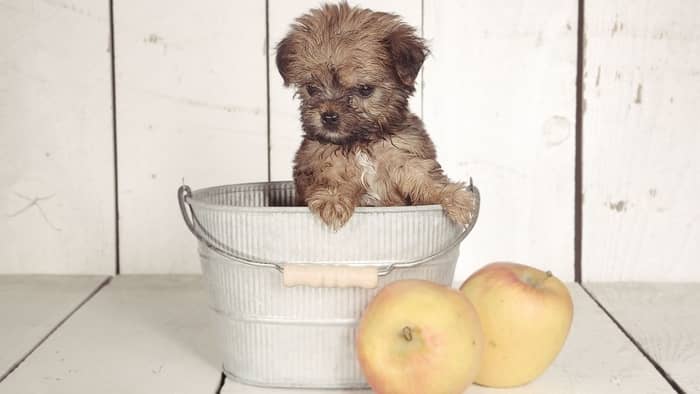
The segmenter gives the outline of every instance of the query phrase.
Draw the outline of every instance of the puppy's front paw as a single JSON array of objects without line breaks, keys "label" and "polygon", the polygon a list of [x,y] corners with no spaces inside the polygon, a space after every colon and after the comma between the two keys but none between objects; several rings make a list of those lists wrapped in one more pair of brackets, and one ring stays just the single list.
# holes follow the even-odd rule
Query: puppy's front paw
[{"label": "puppy's front paw", "polygon": [[307,200],[307,204],[311,211],[320,216],[324,223],[336,231],[348,222],[354,211],[354,205],[350,199],[336,191],[328,190],[323,190],[313,193]]},{"label": "puppy's front paw", "polygon": [[474,219],[476,203],[476,198],[475,194],[467,190],[465,190],[461,184],[450,184],[443,189],[441,204],[450,219],[457,223],[465,226],[471,223]]}]

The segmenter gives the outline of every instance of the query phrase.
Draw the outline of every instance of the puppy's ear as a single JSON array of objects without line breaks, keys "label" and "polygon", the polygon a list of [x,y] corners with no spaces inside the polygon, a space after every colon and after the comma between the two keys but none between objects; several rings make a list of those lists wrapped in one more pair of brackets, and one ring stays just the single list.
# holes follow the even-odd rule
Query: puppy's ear
[{"label": "puppy's ear", "polygon": [[388,35],[385,39],[385,44],[388,49],[394,65],[395,70],[401,82],[412,89],[416,78],[425,59],[429,52],[423,39],[417,36],[414,28],[404,24],[400,24],[392,31]]},{"label": "puppy's ear", "polygon": [[276,64],[279,72],[283,79],[285,86],[289,86],[291,82],[289,72],[290,74],[290,65],[292,57],[294,54],[294,44],[290,35],[281,40],[278,44],[276,48]]}]

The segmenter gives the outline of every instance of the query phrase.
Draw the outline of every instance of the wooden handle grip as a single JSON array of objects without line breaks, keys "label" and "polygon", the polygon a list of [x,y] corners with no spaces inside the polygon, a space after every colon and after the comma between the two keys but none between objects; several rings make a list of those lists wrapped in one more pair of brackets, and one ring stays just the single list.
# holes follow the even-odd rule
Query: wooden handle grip
[{"label": "wooden handle grip", "polygon": [[285,264],[283,272],[283,282],[286,287],[299,286],[321,287],[328,288],[345,288],[349,287],[370,288],[376,288],[378,281],[378,273],[376,267],[354,267],[330,265],[294,264]]}]

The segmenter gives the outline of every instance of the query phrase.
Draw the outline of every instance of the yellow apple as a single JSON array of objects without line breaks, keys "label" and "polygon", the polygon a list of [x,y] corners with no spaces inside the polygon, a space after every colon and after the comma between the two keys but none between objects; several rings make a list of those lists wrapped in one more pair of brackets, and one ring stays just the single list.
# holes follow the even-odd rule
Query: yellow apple
[{"label": "yellow apple", "polygon": [[451,393],[460,394],[472,383],[477,373],[483,349],[483,334],[476,311],[466,298],[457,291],[426,280],[403,280],[392,283],[381,290],[370,303],[364,312],[359,324],[356,345],[360,365],[369,384],[376,393],[405,394]]},{"label": "yellow apple", "polygon": [[553,361],[563,346],[569,331],[573,315],[573,305],[567,287],[549,272],[545,272],[529,266],[513,263],[492,263],[482,268],[469,277],[463,284],[460,289],[472,303],[480,316],[485,340],[485,346],[480,371],[475,381],[481,385],[493,387],[509,387],[522,385],[529,382],[542,374]]}]

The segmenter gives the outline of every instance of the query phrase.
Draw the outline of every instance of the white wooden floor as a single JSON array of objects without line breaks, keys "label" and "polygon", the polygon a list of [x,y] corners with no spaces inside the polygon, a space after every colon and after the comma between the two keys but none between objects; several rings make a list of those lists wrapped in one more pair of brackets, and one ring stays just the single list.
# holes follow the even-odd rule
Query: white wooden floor
[{"label": "white wooden floor", "polygon": [[[221,378],[216,341],[212,334],[203,283],[199,276],[140,276],[115,277],[37,276],[0,276],[0,394],[40,394],[207,393],[244,394],[341,393],[337,391],[280,390],[246,386]],[[473,386],[468,393],[538,393],[700,393],[700,284],[670,284],[592,283],[585,285],[595,300],[578,284],[569,284],[575,303],[575,317],[571,333],[563,351],[545,374],[529,386],[504,391]]]}]

